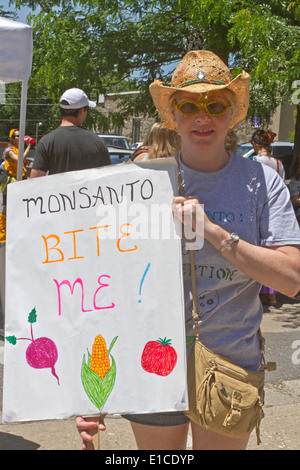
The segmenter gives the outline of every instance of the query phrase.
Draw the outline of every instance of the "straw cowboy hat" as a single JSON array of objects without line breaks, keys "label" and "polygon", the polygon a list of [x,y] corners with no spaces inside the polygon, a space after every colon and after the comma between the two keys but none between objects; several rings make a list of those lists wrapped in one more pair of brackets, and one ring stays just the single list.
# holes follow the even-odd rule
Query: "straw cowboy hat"
[{"label": "straw cowboy hat", "polygon": [[249,74],[244,71],[231,81],[231,74],[229,68],[213,53],[209,51],[201,50],[199,51],[191,51],[184,56],[182,60],[173,73],[171,86],[164,86],[161,81],[155,80],[150,86],[150,92],[154,103],[162,120],[166,126],[177,131],[177,127],[172,116],[172,110],[171,97],[175,92],[180,91],[195,93],[206,93],[210,91],[226,89],[230,90],[233,94],[233,114],[229,130],[231,130],[239,123],[244,120],[247,114],[249,103],[249,92],[250,78]]}]

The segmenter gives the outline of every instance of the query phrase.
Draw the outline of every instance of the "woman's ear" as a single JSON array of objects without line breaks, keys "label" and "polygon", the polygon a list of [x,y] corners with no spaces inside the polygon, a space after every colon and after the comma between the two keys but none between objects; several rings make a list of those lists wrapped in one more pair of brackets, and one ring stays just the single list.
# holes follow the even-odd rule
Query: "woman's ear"
[{"label": "woman's ear", "polygon": [[176,119],[175,108],[173,104],[169,105],[171,106],[171,114],[173,122],[176,123]]}]

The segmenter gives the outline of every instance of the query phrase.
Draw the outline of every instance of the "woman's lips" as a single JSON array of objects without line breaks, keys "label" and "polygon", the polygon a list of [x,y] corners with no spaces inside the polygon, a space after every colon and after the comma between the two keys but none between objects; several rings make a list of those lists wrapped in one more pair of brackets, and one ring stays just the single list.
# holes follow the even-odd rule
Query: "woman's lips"
[{"label": "woman's lips", "polygon": [[194,130],[191,132],[195,135],[204,137],[209,136],[211,136],[212,135],[214,131],[210,129],[204,129],[200,130]]}]

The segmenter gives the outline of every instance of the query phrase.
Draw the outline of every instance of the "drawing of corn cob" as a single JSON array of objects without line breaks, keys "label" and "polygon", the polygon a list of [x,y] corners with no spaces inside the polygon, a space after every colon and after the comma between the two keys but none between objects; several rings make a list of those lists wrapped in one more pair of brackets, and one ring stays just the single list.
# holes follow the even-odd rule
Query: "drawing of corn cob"
[{"label": "drawing of corn cob", "polygon": [[87,364],[84,354],[81,371],[81,378],[83,386],[87,395],[92,402],[99,410],[101,412],[114,386],[116,375],[116,364],[114,359],[110,352],[118,337],[116,336],[112,341],[108,350],[107,349],[105,340],[102,335],[98,335],[94,341],[92,349],[92,354],[88,353]]}]

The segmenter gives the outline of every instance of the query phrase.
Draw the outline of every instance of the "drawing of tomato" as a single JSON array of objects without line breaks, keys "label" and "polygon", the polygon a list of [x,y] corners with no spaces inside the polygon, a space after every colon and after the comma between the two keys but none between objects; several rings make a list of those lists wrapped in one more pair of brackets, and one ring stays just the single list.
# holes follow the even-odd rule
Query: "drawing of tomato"
[{"label": "drawing of tomato", "polygon": [[177,354],[175,350],[171,345],[171,340],[166,338],[162,339],[160,338],[156,341],[151,341],[147,342],[144,348],[141,359],[141,364],[143,369],[147,372],[156,374],[160,376],[166,376],[170,374],[173,370],[177,362]]}]

